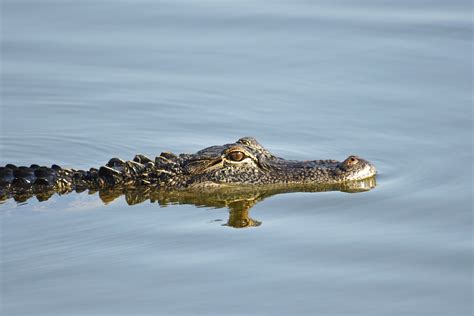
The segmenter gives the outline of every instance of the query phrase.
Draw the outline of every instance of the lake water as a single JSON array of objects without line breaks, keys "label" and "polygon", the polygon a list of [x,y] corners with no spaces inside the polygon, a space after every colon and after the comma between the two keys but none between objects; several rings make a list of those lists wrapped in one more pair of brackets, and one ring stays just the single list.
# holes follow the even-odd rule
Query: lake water
[{"label": "lake water", "polygon": [[162,151],[194,152],[207,146],[232,142],[243,136],[254,136],[275,154],[289,159],[343,159],[353,153],[373,162],[379,171],[376,188],[368,192],[353,194],[334,192],[278,194],[256,204],[248,214],[262,225],[238,230],[226,225],[230,213],[226,208],[188,204],[163,206],[149,201],[129,206],[123,196],[105,205],[97,194],[73,193],[40,202],[34,198],[22,203],[9,200],[0,205],[1,237],[1,315],[463,315],[472,314],[472,197],[473,193],[472,32],[472,3],[466,0],[362,1],[195,1],[97,0],[83,1],[3,0],[1,10],[1,90],[0,163],[60,165],[81,168],[103,165],[111,157],[130,159],[138,152],[154,157]]}]

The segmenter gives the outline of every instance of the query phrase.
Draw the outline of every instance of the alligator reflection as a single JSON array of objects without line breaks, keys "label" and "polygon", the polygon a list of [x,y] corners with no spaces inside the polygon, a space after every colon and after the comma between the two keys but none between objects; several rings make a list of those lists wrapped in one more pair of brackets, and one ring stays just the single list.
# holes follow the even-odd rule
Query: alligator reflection
[{"label": "alligator reflection", "polygon": [[[249,211],[254,205],[263,200],[274,195],[293,192],[312,192],[339,191],[353,193],[368,191],[376,186],[375,177],[368,179],[346,183],[329,185],[288,185],[284,186],[278,185],[254,186],[235,186],[220,188],[193,190],[167,191],[154,189],[148,186],[131,188],[115,188],[100,190],[98,195],[105,205],[124,195],[127,204],[132,205],[139,204],[149,200],[149,201],[163,206],[177,204],[187,204],[202,207],[229,208],[229,218],[225,226],[237,228],[252,227],[260,226],[262,222],[252,219],[249,215]],[[55,192],[43,192],[36,194],[33,192],[24,192],[9,196],[0,197],[0,201],[12,197],[18,202],[23,202],[34,196],[40,201],[48,200]],[[89,191],[90,195],[96,193],[95,191]]]}]

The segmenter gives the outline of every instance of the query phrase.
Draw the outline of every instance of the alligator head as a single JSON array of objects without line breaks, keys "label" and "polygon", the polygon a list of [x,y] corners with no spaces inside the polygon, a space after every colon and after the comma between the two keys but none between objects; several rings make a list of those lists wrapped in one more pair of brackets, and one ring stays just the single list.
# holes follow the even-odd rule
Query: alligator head
[{"label": "alligator head", "polygon": [[371,163],[357,156],[350,156],[342,162],[334,160],[313,160],[303,161],[287,160],[274,155],[258,143],[254,138],[244,137],[234,143],[209,147],[189,155],[184,154],[177,157],[174,163],[178,163],[182,186],[189,188],[209,187],[231,185],[264,185],[285,184],[289,185],[312,184],[324,184],[328,185],[366,179],[372,177],[376,174],[376,169]]}]

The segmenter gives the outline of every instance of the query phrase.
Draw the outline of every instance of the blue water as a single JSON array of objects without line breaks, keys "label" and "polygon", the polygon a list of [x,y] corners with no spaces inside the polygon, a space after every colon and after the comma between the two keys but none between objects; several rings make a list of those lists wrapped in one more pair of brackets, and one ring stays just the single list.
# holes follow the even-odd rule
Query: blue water
[{"label": "blue water", "polygon": [[259,227],[236,229],[225,225],[229,215],[227,208],[197,207],[191,204],[162,207],[149,201],[131,206],[122,197],[105,205],[96,194],[55,195],[43,203],[33,198],[20,204],[10,199],[0,205],[1,243],[0,314],[5,315],[447,315],[472,315],[472,163],[473,159],[472,66],[472,10],[470,1],[328,1],[89,1],[3,0],[1,4],[1,57],[0,164],[59,164],[83,169],[99,165],[116,156],[129,160],[138,152],[154,157],[162,151],[193,152],[207,146],[232,142],[243,136],[252,135],[278,156],[293,159],[343,159],[353,153],[373,162],[379,170],[376,189],[355,195],[339,192],[282,194],[265,199],[250,209],[251,217],[263,223]]}]

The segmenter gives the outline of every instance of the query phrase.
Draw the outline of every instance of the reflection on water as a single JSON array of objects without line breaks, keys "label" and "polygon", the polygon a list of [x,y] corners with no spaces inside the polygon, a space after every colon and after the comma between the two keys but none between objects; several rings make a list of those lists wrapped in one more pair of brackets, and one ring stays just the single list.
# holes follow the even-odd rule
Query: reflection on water
[{"label": "reflection on water", "polygon": [[[127,205],[133,205],[142,203],[148,200],[153,203],[158,203],[162,206],[177,204],[186,204],[201,207],[228,208],[229,212],[229,217],[226,226],[237,228],[252,227],[260,226],[262,222],[252,219],[249,215],[250,209],[259,202],[269,197],[279,194],[294,192],[315,192],[338,191],[351,193],[355,193],[368,191],[376,186],[376,179],[374,177],[363,180],[329,185],[281,185],[259,186],[231,186],[220,188],[215,188],[204,190],[178,190],[174,191],[164,190],[159,190],[149,186],[133,187],[122,187],[108,188],[99,190],[98,195],[103,203],[107,204],[124,195]],[[32,191],[14,193],[13,195],[4,195],[0,197],[0,202],[12,198],[19,203],[23,203],[34,196],[41,202],[46,201],[57,193],[53,190],[36,192]],[[95,194],[97,191],[89,190],[88,194]]]}]

